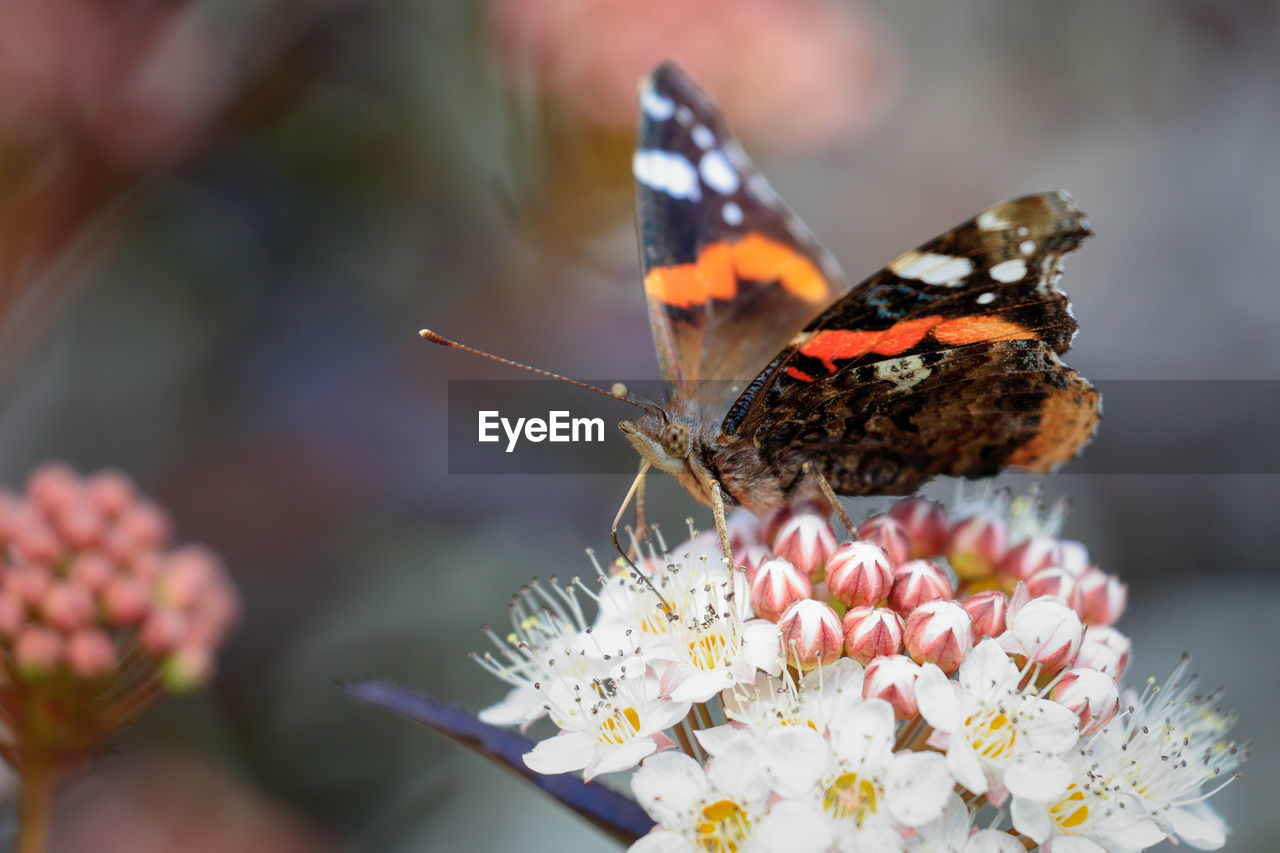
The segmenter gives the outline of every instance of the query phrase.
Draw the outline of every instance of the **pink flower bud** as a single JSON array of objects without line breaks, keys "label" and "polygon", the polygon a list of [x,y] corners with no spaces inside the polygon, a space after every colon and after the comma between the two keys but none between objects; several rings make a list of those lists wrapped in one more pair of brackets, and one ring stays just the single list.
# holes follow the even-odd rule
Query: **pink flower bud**
[{"label": "pink flower bud", "polygon": [[1118,712],[1120,705],[1117,683],[1108,674],[1089,668],[1074,668],[1065,673],[1056,683],[1051,692],[1050,698],[1068,708],[1079,717],[1081,734],[1086,736],[1101,730]]},{"label": "pink flower bud", "polygon": [[868,517],[857,529],[858,538],[878,545],[886,552],[892,566],[897,566],[909,559],[911,552],[911,540],[905,528],[897,521],[888,515],[878,514]]},{"label": "pink flower bud", "polygon": [[1075,578],[1068,574],[1066,570],[1056,566],[1051,566],[1039,570],[1025,581],[1029,595],[1033,598],[1043,596],[1056,596],[1065,600],[1072,609],[1080,612],[1081,599]]},{"label": "pink flower bud", "polygon": [[748,546],[761,544],[762,523],[751,511],[739,509],[730,513],[726,520],[730,544],[731,552],[736,555]]},{"label": "pink flower bud", "polygon": [[893,574],[887,554],[880,546],[865,541],[843,543],[828,561],[826,569],[826,584],[831,595],[847,607],[879,604],[887,597],[893,583]]},{"label": "pink flower bud", "polygon": [[810,598],[812,594],[812,586],[808,577],[785,559],[775,558],[761,564],[752,577],[750,584],[750,596],[752,607],[756,615],[777,622],[787,608],[797,601]]},{"label": "pink flower bud", "polygon": [[810,598],[794,602],[782,616],[779,623],[782,650],[788,663],[802,670],[811,670],[823,665],[830,665],[840,658],[844,645],[844,637],[840,619],[827,604]]},{"label": "pink flower bud", "polygon": [[821,580],[827,561],[837,548],[837,540],[830,526],[824,518],[814,513],[799,513],[786,522],[778,532],[773,544],[774,554],[789,561],[813,580]]},{"label": "pink flower bud", "polygon": [[187,621],[182,615],[171,610],[154,610],[143,622],[139,631],[139,638],[142,645],[147,651],[157,654],[164,654],[176,649],[187,637]]},{"label": "pink flower bud", "polygon": [[47,517],[52,517],[58,510],[79,498],[81,493],[80,480],[66,464],[54,462],[42,465],[33,471],[27,481],[27,493],[32,505]]},{"label": "pink flower bud", "polygon": [[1113,625],[1124,612],[1127,602],[1127,586],[1116,577],[1108,574],[1095,567],[1090,567],[1080,578],[1077,586],[1080,598],[1080,614],[1086,625]]},{"label": "pink flower bud", "polygon": [[938,503],[919,497],[910,497],[897,502],[890,508],[889,515],[901,524],[907,533],[911,544],[910,558],[931,558],[942,554],[948,539],[948,519],[944,508]]},{"label": "pink flower bud", "polygon": [[26,562],[47,566],[55,562],[62,554],[62,546],[45,521],[29,509],[20,512],[10,520],[10,541],[15,552]]},{"label": "pink flower bud", "polygon": [[781,529],[793,517],[794,513],[790,508],[783,507],[775,510],[762,520],[760,534],[761,541],[767,545],[772,545]]},{"label": "pink flower bud", "polygon": [[170,523],[166,514],[156,505],[140,500],[125,509],[124,513],[117,519],[114,531],[119,538],[126,554],[134,554],[163,546],[170,536]]},{"label": "pink flower bud", "polygon": [[90,476],[84,484],[84,490],[87,498],[109,519],[117,516],[136,499],[136,494],[130,479],[120,472],[112,470],[104,470]]},{"label": "pink flower bud", "polygon": [[1098,670],[1118,681],[1128,665],[1132,644],[1131,640],[1124,634],[1110,626],[1089,626],[1085,631],[1079,652],[1074,662],[1075,668],[1085,667]]},{"label": "pink flower bud", "polygon": [[894,580],[888,600],[889,606],[901,614],[905,615],[926,602],[941,599],[949,599],[954,592],[950,579],[942,568],[928,560],[910,560],[897,567],[894,572]]},{"label": "pink flower bud", "polygon": [[876,658],[897,654],[903,647],[904,623],[900,615],[889,609],[864,606],[851,608],[845,615],[843,621],[846,655],[861,664],[866,665]]},{"label": "pink flower bud", "polygon": [[999,638],[1002,646],[1012,655],[1020,666],[1030,663],[1039,667],[1040,676],[1053,675],[1070,665],[1080,649],[1084,630],[1078,616],[1063,599],[1055,596],[1047,596],[1031,599],[1020,606],[1016,595],[1007,618],[1008,630]]},{"label": "pink flower bud", "polygon": [[2,592],[0,596],[0,635],[11,638],[17,636],[26,623],[26,606],[23,600],[17,596],[8,592]]},{"label": "pink flower bud", "polygon": [[145,615],[150,607],[150,594],[148,588],[140,581],[132,577],[120,575],[111,579],[103,590],[102,601],[107,619],[112,625],[121,626],[135,623]]},{"label": "pink flower bud", "polygon": [[1011,588],[1019,581],[1025,581],[1038,570],[1051,566],[1061,566],[1062,556],[1059,540],[1049,536],[1035,535],[1015,545],[1009,549],[1002,560],[998,569],[998,575],[1006,588]]},{"label": "pink flower bud", "polygon": [[208,587],[217,581],[223,570],[216,556],[208,549],[198,546],[184,546],[173,552],[165,568],[163,582],[163,594],[168,604],[184,610],[192,608]]},{"label": "pink flower bud", "polygon": [[1083,575],[1089,567],[1090,563],[1087,548],[1083,543],[1071,540],[1064,540],[1059,543],[1061,561],[1059,565],[1075,578]]},{"label": "pink flower bud", "polygon": [[46,626],[33,625],[25,628],[19,635],[14,647],[14,657],[20,671],[25,675],[31,677],[43,675],[54,669],[58,664],[64,648],[63,637],[55,630]]},{"label": "pink flower bud", "polygon": [[735,565],[744,569],[749,583],[760,565],[772,558],[772,553],[768,547],[760,544],[746,546],[740,550],[733,550]]},{"label": "pink flower bud", "polygon": [[961,603],[972,620],[975,642],[984,637],[997,637],[1005,631],[1009,601],[1007,596],[999,590],[986,590],[970,596]]},{"label": "pink flower bud", "polygon": [[58,581],[51,585],[42,602],[41,609],[48,623],[64,632],[70,632],[87,625],[92,621],[94,614],[94,606],[91,594],[83,588],[65,581]]},{"label": "pink flower bud", "polygon": [[104,519],[96,508],[87,498],[80,496],[55,511],[52,518],[54,528],[68,546],[73,549],[82,549],[93,545],[105,530]]},{"label": "pink flower bud", "polygon": [[896,719],[905,720],[916,717],[918,712],[915,695],[915,683],[920,671],[920,666],[905,655],[892,655],[875,659],[866,666],[863,684],[863,696],[868,699],[877,698],[887,702],[893,707]]},{"label": "pink flower bud", "polygon": [[111,579],[114,573],[113,566],[106,557],[95,551],[89,551],[77,555],[73,560],[70,567],[70,578],[77,585],[93,593],[101,591]]},{"label": "pink flower bud", "polygon": [[11,568],[5,575],[4,584],[6,591],[19,599],[28,606],[38,607],[43,600],[52,584],[52,573],[46,566],[35,564],[22,564]]},{"label": "pink flower bud", "polygon": [[973,580],[992,576],[1006,553],[1006,529],[1004,521],[985,513],[980,513],[956,523],[952,529],[946,547],[946,557],[961,580]]},{"label": "pink flower bud", "polygon": [[964,608],[950,600],[934,600],[922,604],[912,611],[905,623],[904,642],[907,651],[915,661],[934,663],[944,672],[949,674],[957,669],[973,645],[973,634],[972,621]]},{"label": "pink flower bud", "polygon": [[117,664],[117,659],[115,647],[107,633],[97,628],[87,628],[74,633],[67,642],[66,659],[71,669],[78,675],[85,678],[94,678],[106,675],[113,671]]}]

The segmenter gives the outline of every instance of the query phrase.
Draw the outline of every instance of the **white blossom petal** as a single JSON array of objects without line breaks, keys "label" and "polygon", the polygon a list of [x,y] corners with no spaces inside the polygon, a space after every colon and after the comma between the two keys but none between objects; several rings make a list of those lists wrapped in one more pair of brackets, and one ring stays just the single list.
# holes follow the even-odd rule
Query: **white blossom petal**
[{"label": "white blossom petal", "polygon": [[929,752],[907,752],[894,755],[885,782],[886,806],[895,819],[909,827],[916,827],[940,817],[953,791],[954,781],[947,770],[944,756]]},{"label": "white blossom petal", "polygon": [[1026,853],[1026,848],[1013,837],[1007,833],[996,830],[981,830],[973,835],[968,841],[964,848],[962,853]]},{"label": "white blossom petal", "polygon": [[696,849],[690,840],[680,833],[667,830],[655,829],[632,844],[628,849],[628,853],[696,853]]},{"label": "white blossom petal", "polygon": [[648,757],[632,777],[631,786],[637,803],[658,823],[667,826],[678,825],[690,808],[709,794],[710,788],[702,768],[697,761],[679,752],[663,752]]},{"label": "white blossom petal", "polygon": [[1216,810],[1206,803],[1196,803],[1173,809],[1167,816],[1176,835],[1187,844],[1198,849],[1208,850],[1219,849],[1226,843],[1226,824]]},{"label": "white blossom petal", "polygon": [[1063,795],[1073,779],[1071,769],[1065,760],[1049,756],[1039,755],[1012,762],[1004,769],[1003,784],[1013,796],[1044,803]]},{"label": "white blossom petal", "polygon": [[832,761],[831,749],[826,739],[809,727],[791,726],[771,734],[762,748],[761,755],[773,791],[783,798],[800,796],[814,789]]},{"label": "white blossom petal", "polygon": [[946,732],[954,732],[962,723],[960,700],[956,693],[955,685],[936,665],[927,663],[922,665],[920,674],[915,683],[917,706],[921,716],[935,729]]},{"label": "white blossom petal", "polygon": [[784,799],[772,805],[768,814],[759,821],[753,834],[752,847],[763,851],[786,851],[790,853],[822,853],[830,848],[834,841],[831,824],[817,805],[809,801]]},{"label": "white blossom petal", "polygon": [[600,745],[597,739],[585,733],[562,731],[558,734],[536,744],[533,750],[522,757],[527,767],[541,774],[553,774],[576,771],[585,768],[595,756]]},{"label": "white blossom petal", "polygon": [[955,737],[946,755],[946,766],[951,775],[962,785],[974,794],[985,794],[988,789],[988,781],[980,760],[970,745],[962,739]]}]

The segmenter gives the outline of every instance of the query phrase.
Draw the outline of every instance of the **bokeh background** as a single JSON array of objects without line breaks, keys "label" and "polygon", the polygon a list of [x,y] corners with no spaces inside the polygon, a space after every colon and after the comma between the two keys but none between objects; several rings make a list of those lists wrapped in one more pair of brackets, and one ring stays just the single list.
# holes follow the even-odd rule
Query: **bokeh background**
[{"label": "bokeh background", "polygon": [[[182,538],[210,543],[224,555],[244,596],[245,617],[209,690],[157,706],[61,798],[54,833],[56,851],[612,850],[608,840],[513,779],[428,731],[341,698],[336,680],[383,675],[477,708],[505,692],[464,657],[482,644],[479,625],[505,619],[506,595],[529,577],[587,571],[583,547],[607,548],[607,529],[628,477],[450,475],[444,431],[448,378],[512,378],[502,367],[420,342],[421,325],[567,375],[604,380],[658,375],[639,285],[629,170],[636,79],[659,59],[676,58],[713,94],[765,173],[856,279],[994,201],[1037,189],[1069,188],[1098,232],[1070,264],[1066,281],[1082,330],[1069,361],[1091,379],[1280,380],[1280,98],[1280,8],[1263,0],[1081,0],[1068,4],[862,0],[216,0],[0,0],[0,476],[15,486],[43,459],[126,470],[172,512]],[[1280,476],[1072,474],[1069,468],[1045,486],[1076,501],[1065,531],[1131,584],[1132,678],[1165,674],[1187,648],[1209,687],[1225,683],[1255,757],[1217,803],[1236,829],[1228,850],[1271,850],[1280,845],[1280,814],[1270,803],[1277,779],[1276,529]],[[1190,402],[1177,418],[1153,417],[1142,429],[1194,457],[1257,427],[1252,408]],[[651,511],[678,528],[686,514],[710,522],[675,486],[652,477]]]}]

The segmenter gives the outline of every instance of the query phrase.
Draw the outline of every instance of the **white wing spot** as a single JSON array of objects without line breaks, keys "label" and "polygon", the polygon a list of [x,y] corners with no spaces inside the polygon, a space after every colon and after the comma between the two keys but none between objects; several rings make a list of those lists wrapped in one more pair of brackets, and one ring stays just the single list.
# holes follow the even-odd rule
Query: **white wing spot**
[{"label": "white wing spot", "polygon": [[1025,237],[1029,235],[1029,228],[1026,226],[1019,226],[1016,231],[1017,236],[1021,237]]},{"label": "white wing spot", "polygon": [[739,187],[739,177],[737,171],[732,167],[723,153],[717,150],[712,150],[703,155],[699,164],[699,172],[703,180],[710,188],[723,195],[732,195]]},{"label": "white wing spot", "polygon": [[1023,279],[1027,275],[1026,263],[1021,259],[1012,259],[993,266],[989,271],[990,276],[997,281],[1008,283]]},{"label": "white wing spot", "polygon": [[891,271],[903,278],[917,279],[928,284],[956,285],[973,271],[973,264],[968,258],[930,253],[922,253],[912,251],[897,259],[888,266]]},{"label": "white wing spot", "polygon": [[685,126],[692,124],[694,117],[693,111],[687,105],[680,105],[676,111],[675,116],[678,123]]},{"label": "white wing spot", "polygon": [[1034,251],[1035,247],[1034,241],[1029,240],[1025,240],[1020,243],[1019,250],[1024,254],[1030,254]]},{"label": "white wing spot", "polygon": [[923,361],[919,356],[910,356],[875,363],[875,374],[877,379],[888,381],[895,385],[895,390],[902,391],[908,390],[931,375],[931,369],[924,366]]},{"label": "white wing spot", "polygon": [[977,297],[976,302],[980,305],[986,305],[996,300],[997,296],[994,292],[986,292]]},{"label": "white wing spot", "polygon": [[637,150],[633,158],[633,173],[637,181],[647,187],[673,197],[695,201],[702,197],[695,169],[689,161],[681,155],[656,149]]},{"label": "white wing spot", "polygon": [[715,138],[713,132],[705,125],[699,124],[692,127],[691,136],[695,144],[700,148],[707,149],[713,146],[715,142]]},{"label": "white wing spot", "polygon": [[641,96],[641,104],[642,110],[647,117],[654,121],[664,121],[672,117],[675,111],[675,105],[671,99],[659,94],[651,88],[646,87]]},{"label": "white wing spot", "polygon": [[982,230],[990,231],[1006,229],[1012,227],[1013,223],[995,213],[994,211],[988,210],[982,213],[977,217],[976,224]]},{"label": "white wing spot", "polygon": [[736,226],[741,224],[744,218],[742,210],[739,205],[732,201],[724,203],[721,211],[723,220],[730,226]]}]

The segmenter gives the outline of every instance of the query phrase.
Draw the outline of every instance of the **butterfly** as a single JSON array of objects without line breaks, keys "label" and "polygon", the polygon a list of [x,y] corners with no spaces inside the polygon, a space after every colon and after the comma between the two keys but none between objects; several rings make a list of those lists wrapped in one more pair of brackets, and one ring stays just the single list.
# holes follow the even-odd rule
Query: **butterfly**
[{"label": "butterfly", "polygon": [[834,259],[777,196],[729,132],[717,109],[680,69],[669,63],[658,67],[642,86],[637,148],[633,157],[644,290],[668,399],[619,426],[644,462],[670,473],[700,502],[737,504],[759,514],[782,507],[824,503],[821,479],[840,495],[908,494],[936,475],[983,478],[1008,468],[1047,472],[1075,456],[1096,430],[1100,402],[1097,390],[1060,360],[1078,329],[1066,295],[1057,288],[1064,258],[1093,232],[1066,192],[1045,192],[1002,202],[900,257],[852,288]]}]

